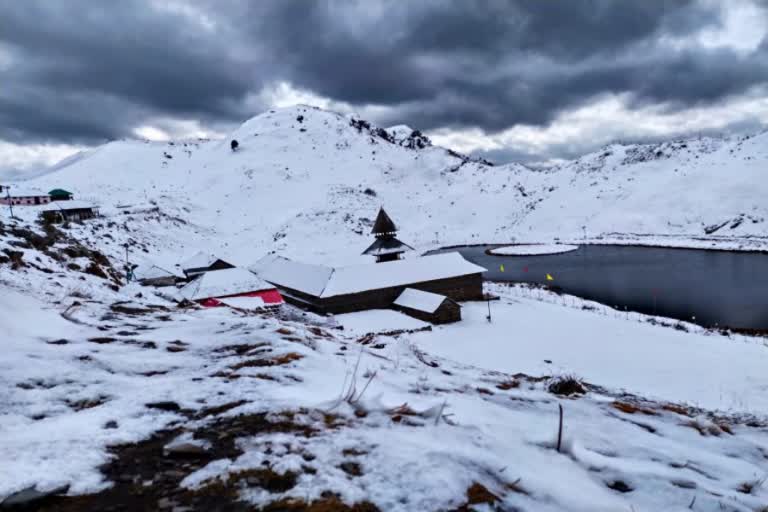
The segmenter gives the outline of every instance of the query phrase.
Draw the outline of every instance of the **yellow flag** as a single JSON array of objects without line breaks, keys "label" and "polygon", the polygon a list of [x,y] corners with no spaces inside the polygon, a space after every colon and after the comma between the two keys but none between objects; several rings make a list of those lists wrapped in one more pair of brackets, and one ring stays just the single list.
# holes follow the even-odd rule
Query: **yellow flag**
[{"label": "yellow flag", "polygon": [[554,279],[548,272],[546,275],[546,280],[549,281],[554,281]]},{"label": "yellow flag", "polygon": [[500,271],[503,272],[505,271],[503,263],[501,266],[500,264]]}]

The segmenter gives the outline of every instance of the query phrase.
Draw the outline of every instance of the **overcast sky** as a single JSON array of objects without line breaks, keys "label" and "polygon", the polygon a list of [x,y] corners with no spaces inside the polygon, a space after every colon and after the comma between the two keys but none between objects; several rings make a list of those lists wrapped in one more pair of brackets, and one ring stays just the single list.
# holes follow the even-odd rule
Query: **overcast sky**
[{"label": "overcast sky", "polygon": [[270,107],[302,102],[360,115],[384,126],[404,123],[429,133],[436,142],[467,152],[483,154],[498,162],[571,158],[612,141],[649,140],[706,133],[756,131],[768,124],[768,0],[389,0],[121,0],[115,3],[96,0],[0,0],[0,170],[23,170],[50,163],[79,149],[124,136],[157,139],[197,136],[222,136],[246,119]]}]

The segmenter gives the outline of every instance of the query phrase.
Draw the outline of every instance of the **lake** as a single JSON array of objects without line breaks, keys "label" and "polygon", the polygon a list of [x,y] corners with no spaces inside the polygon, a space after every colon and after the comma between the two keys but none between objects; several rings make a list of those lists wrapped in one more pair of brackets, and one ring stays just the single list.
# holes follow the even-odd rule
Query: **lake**
[{"label": "lake", "polygon": [[[486,254],[486,250],[497,246],[478,246],[454,248],[468,260],[490,269],[483,276],[489,280],[547,284],[570,294],[599,302],[613,307],[689,321],[710,327],[768,330],[768,255],[763,253],[607,245],[585,245],[572,252],[549,255],[523,256],[499,256]],[[546,274],[553,276],[554,281],[547,281]]]}]

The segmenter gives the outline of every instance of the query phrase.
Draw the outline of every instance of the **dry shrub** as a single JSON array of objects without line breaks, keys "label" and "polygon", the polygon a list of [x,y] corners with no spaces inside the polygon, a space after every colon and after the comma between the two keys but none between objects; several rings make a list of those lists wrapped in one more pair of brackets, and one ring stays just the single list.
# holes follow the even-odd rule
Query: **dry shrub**
[{"label": "dry shrub", "polygon": [[632,414],[639,413],[647,415],[657,415],[657,413],[651,409],[645,408],[633,403],[618,401],[614,401],[611,405],[616,409],[627,414]]},{"label": "dry shrub", "polygon": [[500,498],[491,492],[484,486],[475,481],[466,491],[467,500],[466,504],[457,509],[458,512],[466,512],[474,509],[473,505],[487,505],[491,506],[500,501]]},{"label": "dry shrub", "polygon": [[510,380],[503,382],[502,382],[496,385],[496,388],[502,390],[507,390],[519,388],[520,384],[521,383],[517,380],[512,379],[514,380]]},{"label": "dry shrub", "polygon": [[753,480],[744,482],[738,486],[737,491],[746,494],[754,494],[761,489],[768,479],[768,476],[761,479],[757,478]]},{"label": "dry shrub", "polygon": [[720,424],[710,421],[706,418],[698,417],[682,423],[681,425],[692,428],[698,431],[701,436],[713,436],[718,437],[724,433],[728,433],[732,434],[731,427],[723,423],[722,426]]},{"label": "dry shrub", "polygon": [[554,394],[562,396],[567,396],[585,394],[587,391],[581,379],[573,375],[563,375],[565,376],[556,377],[551,379],[548,385],[548,391]]}]

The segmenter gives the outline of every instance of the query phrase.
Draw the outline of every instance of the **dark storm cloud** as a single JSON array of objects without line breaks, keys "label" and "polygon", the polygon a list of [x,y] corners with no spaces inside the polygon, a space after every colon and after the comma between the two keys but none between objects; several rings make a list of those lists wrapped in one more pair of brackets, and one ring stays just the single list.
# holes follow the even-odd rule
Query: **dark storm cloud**
[{"label": "dark storm cloud", "polygon": [[680,140],[698,137],[711,137],[736,136],[754,134],[765,129],[765,125],[758,118],[748,116],[743,119],[729,123],[717,129],[701,129],[675,137],[668,135],[651,136],[647,135],[639,136],[629,127],[612,132],[612,140],[595,141],[589,137],[574,141],[559,141],[555,140],[548,144],[545,155],[535,148],[515,147],[507,147],[490,150],[479,150],[472,152],[472,156],[484,158],[497,163],[516,162],[536,166],[549,160],[572,160],[611,144],[625,144],[629,143],[650,144],[662,143],[676,138]]},{"label": "dark storm cloud", "polygon": [[423,128],[479,126],[491,132],[519,124],[546,124],[561,111],[579,105],[600,93],[633,93],[635,102],[660,102],[678,108],[718,100],[768,80],[765,48],[746,58],[726,50],[672,50],[657,43],[660,37],[682,38],[704,27],[716,27],[722,22],[718,5],[705,6],[693,1],[517,0],[513,1],[386,3],[385,9],[367,17],[360,14],[359,4],[347,2],[320,3],[284,2],[259,6],[249,12],[259,14],[241,17],[254,35],[292,60],[285,72],[293,83],[334,99],[359,104],[380,104],[394,107],[380,122],[408,122]]},{"label": "dark storm cloud", "polygon": [[[160,8],[150,0],[123,0],[119,2],[26,0],[22,2],[0,2],[0,41],[11,54],[10,68],[2,69],[4,81],[0,94],[0,138],[15,140],[93,141],[125,135],[152,116],[195,118],[205,123],[228,123],[248,117],[246,97],[279,80],[353,106],[378,105],[389,107],[375,122],[406,123],[424,129],[443,127],[479,127],[492,133],[519,124],[544,125],[562,111],[580,106],[601,93],[630,93],[634,105],[661,104],[670,109],[718,102],[768,80],[768,42],[749,55],[697,47],[677,51],[659,43],[664,38],[684,38],[705,27],[718,27],[726,4],[702,3],[695,0],[423,0],[415,3],[396,0],[281,0],[247,1],[179,0],[170,6],[191,6],[193,10]],[[211,26],[197,22],[196,11],[206,15]]]},{"label": "dark storm cloud", "polygon": [[243,115],[238,109],[243,98],[257,84],[253,78],[251,63],[237,57],[223,39],[224,34],[208,32],[192,20],[177,13],[154,9],[147,1],[129,0],[108,3],[81,0],[64,2],[29,1],[0,3],[0,16],[3,26],[0,39],[10,51],[11,66],[0,94],[0,137],[16,140],[35,139],[77,141],[116,137],[128,133],[143,115],[183,115],[214,119],[237,119]]}]

